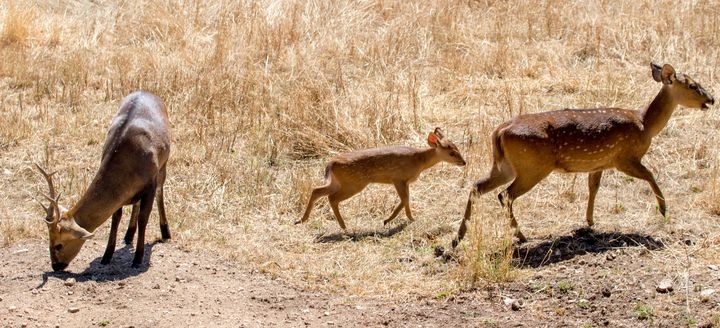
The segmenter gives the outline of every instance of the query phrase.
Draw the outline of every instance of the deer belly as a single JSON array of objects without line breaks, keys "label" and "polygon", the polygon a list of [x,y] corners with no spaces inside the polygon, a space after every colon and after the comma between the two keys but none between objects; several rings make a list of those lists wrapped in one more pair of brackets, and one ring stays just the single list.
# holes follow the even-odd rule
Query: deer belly
[{"label": "deer belly", "polygon": [[580,158],[569,156],[561,156],[561,157],[556,166],[556,171],[566,173],[589,172],[604,170],[613,167],[611,158]]}]

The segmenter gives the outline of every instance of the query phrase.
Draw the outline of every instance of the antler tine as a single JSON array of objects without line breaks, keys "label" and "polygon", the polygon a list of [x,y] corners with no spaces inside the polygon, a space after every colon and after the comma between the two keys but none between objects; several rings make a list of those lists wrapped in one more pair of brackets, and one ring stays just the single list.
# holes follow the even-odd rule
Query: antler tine
[{"label": "antler tine", "polygon": [[48,224],[52,224],[56,222],[60,219],[60,215],[59,202],[60,194],[55,195],[55,190],[53,182],[51,177],[57,172],[47,173],[38,163],[34,163],[35,166],[45,178],[48,184],[50,195],[42,195],[51,202],[50,206],[46,207],[41,204],[46,211],[49,217],[53,218],[51,221],[45,220]]},{"label": "antler tine", "polygon": [[32,195],[33,200],[34,200],[44,209],[46,213],[50,214],[50,207],[45,206],[40,200],[33,196]]},{"label": "antler tine", "polygon": [[55,198],[55,192],[54,185],[52,181],[52,176],[57,172],[55,171],[53,172],[48,174],[39,164],[35,163],[34,164],[35,166],[40,172],[44,177],[48,183],[49,187],[50,194],[50,198]]}]

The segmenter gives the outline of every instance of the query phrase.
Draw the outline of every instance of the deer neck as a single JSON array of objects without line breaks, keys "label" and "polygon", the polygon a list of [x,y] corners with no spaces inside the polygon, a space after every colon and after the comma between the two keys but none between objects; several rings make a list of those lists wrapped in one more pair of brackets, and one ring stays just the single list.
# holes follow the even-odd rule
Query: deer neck
[{"label": "deer neck", "polygon": [[440,157],[439,157],[435,148],[427,148],[420,151],[418,155],[421,165],[421,169],[424,170],[429,168],[435,165],[440,161]]},{"label": "deer neck", "polygon": [[118,209],[123,205],[119,202],[115,190],[105,187],[109,184],[103,182],[103,174],[98,173],[90,186],[78,202],[66,215],[74,218],[77,224],[92,233],[98,227]]},{"label": "deer neck", "polygon": [[642,114],[642,118],[644,129],[644,133],[651,138],[657,135],[667,124],[677,105],[672,96],[669,86],[663,85],[660,91],[644,111]]}]

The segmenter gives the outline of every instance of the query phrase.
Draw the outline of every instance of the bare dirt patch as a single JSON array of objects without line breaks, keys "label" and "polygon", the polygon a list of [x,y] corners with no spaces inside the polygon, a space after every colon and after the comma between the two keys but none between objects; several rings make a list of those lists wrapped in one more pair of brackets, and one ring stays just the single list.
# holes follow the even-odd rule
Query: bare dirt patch
[{"label": "bare dirt patch", "polygon": [[[153,243],[146,248],[151,264],[135,270],[129,266],[133,254],[131,246],[118,249],[112,263],[106,267],[99,264],[104,245],[95,241],[88,243],[66,273],[49,272],[46,245],[31,243],[0,249],[4,264],[0,269],[0,325],[9,327],[30,326],[98,326],[121,327],[230,326],[250,327],[271,326],[362,326],[427,327],[445,326],[530,327],[542,326],[595,327],[600,326],[623,327],[649,326],[674,327],[681,325],[710,327],[720,321],[720,295],[714,293],[704,299],[701,291],[720,287],[720,270],[714,265],[700,265],[690,258],[690,269],[677,276],[673,268],[664,266],[665,242],[695,243],[687,240],[667,241],[637,234],[605,233],[582,229],[571,235],[535,239],[517,247],[514,257],[516,267],[533,267],[514,282],[489,285],[459,293],[438,294],[433,297],[409,295],[401,298],[348,296],[307,290],[208,253],[200,254],[184,250],[172,243]],[[661,293],[656,290],[656,283],[668,278],[673,282],[673,292]],[[510,300],[514,300],[517,306],[514,310]],[[685,245],[691,252],[693,245]]]}]

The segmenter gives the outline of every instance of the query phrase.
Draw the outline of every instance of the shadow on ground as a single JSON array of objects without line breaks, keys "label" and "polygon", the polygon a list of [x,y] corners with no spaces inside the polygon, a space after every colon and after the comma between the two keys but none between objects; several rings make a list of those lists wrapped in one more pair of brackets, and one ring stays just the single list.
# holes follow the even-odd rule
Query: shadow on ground
[{"label": "shadow on ground", "polygon": [[402,231],[408,226],[408,222],[403,222],[403,223],[392,228],[385,230],[353,231],[355,232],[342,232],[316,236],[315,242],[320,243],[333,243],[343,241],[360,241],[369,238],[389,238]]},{"label": "shadow on ground", "polygon": [[151,261],[152,249],[160,241],[155,241],[145,245],[144,263],[138,268],[131,267],[132,261],[135,253],[134,248],[128,245],[116,250],[110,264],[106,265],[101,264],[102,254],[91,262],[85,270],[79,273],[63,271],[59,272],[50,271],[43,273],[41,283],[37,288],[43,287],[49,278],[52,277],[64,280],[71,278],[75,278],[77,282],[92,281],[101,282],[123,280],[141,274],[149,269]]},{"label": "shadow on ground", "polygon": [[661,241],[650,236],[633,233],[628,234],[617,232],[597,232],[587,227],[573,231],[572,235],[561,236],[550,240],[541,241],[537,243],[531,242],[515,246],[513,254],[513,262],[516,267],[525,268],[535,268],[572,259],[576,256],[591,253],[602,253],[616,248],[629,247],[643,247],[649,250],[657,250],[666,247]]}]

